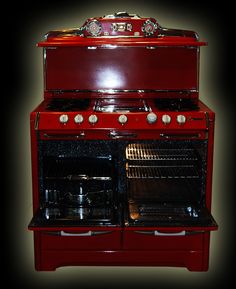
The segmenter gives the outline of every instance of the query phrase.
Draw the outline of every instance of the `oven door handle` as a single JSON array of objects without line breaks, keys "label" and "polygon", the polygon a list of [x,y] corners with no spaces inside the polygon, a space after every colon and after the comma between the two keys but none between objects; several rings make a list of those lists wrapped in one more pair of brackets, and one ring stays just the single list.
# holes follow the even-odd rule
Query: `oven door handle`
[{"label": "oven door handle", "polygon": [[46,138],[51,139],[59,139],[57,138],[64,139],[74,138],[78,139],[86,137],[85,136],[85,132],[83,131],[81,132],[80,132],[76,134],[67,134],[51,133],[45,133],[42,135]]},{"label": "oven door handle", "polygon": [[109,234],[113,232],[111,231],[90,231],[82,233],[72,233],[71,231],[71,233],[63,231],[60,231],[60,236],[69,237],[86,237],[100,235]]},{"label": "oven door handle", "polygon": [[129,132],[120,132],[113,131],[109,132],[108,136],[113,139],[117,139],[132,138],[137,138],[137,133],[131,132],[133,133]]},{"label": "oven door handle", "polygon": [[201,134],[199,133],[191,134],[193,133],[185,134],[180,134],[164,133],[160,133],[160,137],[163,138],[168,139],[172,138],[177,139],[185,139],[183,138],[197,139],[201,137]]}]

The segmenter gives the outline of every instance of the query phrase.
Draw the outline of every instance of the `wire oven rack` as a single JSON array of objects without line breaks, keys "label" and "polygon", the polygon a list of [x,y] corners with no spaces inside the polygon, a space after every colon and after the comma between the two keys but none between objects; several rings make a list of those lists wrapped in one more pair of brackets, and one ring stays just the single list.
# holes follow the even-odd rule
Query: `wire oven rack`
[{"label": "wire oven rack", "polygon": [[164,178],[176,178],[174,179],[183,178],[199,178],[198,172],[194,166],[187,166],[189,165],[183,166],[135,166],[129,165],[126,170],[126,174],[128,178],[159,178],[163,179]]},{"label": "wire oven rack", "polygon": [[126,149],[126,157],[127,161],[126,168],[126,176],[129,178],[144,178],[144,179],[148,178],[152,179],[153,178],[165,179],[166,178],[176,179],[183,178],[181,179],[190,178],[199,178],[199,175],[195,160],[197,160],[197,156],[193,148],[185,147],[181,147],[165,146],[160,147],[155,145],[149,144],[138,144],[129,144]]},{"label": "wire oven rack", "polygon": [[153,160],[197,160],[197,157],[195,153],[194,149],[186,147],[187,148],[177,147],[158,147],[156,144],[155,146],[151,144],[140,144],[134,143],[136,144],[129,144],[126,149],[126,159],[128,160],[135,161],[142,160],[140,161]]}]

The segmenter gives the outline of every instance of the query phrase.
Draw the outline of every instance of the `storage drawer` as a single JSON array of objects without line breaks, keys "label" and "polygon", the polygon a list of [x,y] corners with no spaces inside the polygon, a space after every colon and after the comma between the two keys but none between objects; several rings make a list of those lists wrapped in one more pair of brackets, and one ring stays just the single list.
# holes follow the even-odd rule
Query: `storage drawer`
[{"label": "storage drawer", "polygon": [[63,231],[44,231],[40,233],[41,246],[42,250],[62,250],[60,249],[67,250],[116,250],[121,248],[121,231],[115,231],[110,230],[104,231],[101,230],[97,231],[76,231],[70,232],[65,230]]},{"label": "storage drawer", "polygon": [[124,232],[123,245],[123,249],[136,250],[201,250],[203,243],[203,237],[204,233],[182,232],[175,233],[167,232],[163,233],[156,231],[150,231],[132,230],[128,231],[128,230]]}]

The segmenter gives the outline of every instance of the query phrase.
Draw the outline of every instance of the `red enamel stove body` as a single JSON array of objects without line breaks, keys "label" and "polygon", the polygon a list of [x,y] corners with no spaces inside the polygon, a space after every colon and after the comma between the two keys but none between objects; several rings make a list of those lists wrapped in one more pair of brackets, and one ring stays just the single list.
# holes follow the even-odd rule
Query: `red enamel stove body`
[{"label": "red enamel stove body", "polygon": [[217,225],[211,214],[213,149],[214,139],[214,112],[198,99],[200,46],[205,46],[206,42],[200,42],[196,33],[191,31],[163,28],[154,18],[142,18],[135,14],[120,12],[113,15],[88,19],[81,28],[49,32],[38,46],[43,48],[44,62],[44,100],[31,114],[32,175],[33,179],[33,217],[28,228],[34,232],[35,270],[53,270],[61,266],[82,265],[181,266],[193,271],[204,271],[208,270],[210,232],[217,229]]}]

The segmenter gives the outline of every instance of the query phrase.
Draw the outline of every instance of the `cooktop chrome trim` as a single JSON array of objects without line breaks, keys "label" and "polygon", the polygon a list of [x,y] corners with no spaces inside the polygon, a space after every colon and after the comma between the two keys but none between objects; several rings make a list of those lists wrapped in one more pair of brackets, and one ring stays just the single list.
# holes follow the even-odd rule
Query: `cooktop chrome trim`
[{"label": "cooktop chrome trim", "polygon": [[46,90],[49,92],[62,93],[66,92],[77,93],[108,93],[110,94],[123,92],[126,93],[146,93],[165,92],[170,92],[185,93],[189,93],[198,92],[198,89],[194,89],[186,89],[182,90],[170,89],[130,89],[99,89],[95,90],[85,89],[78,89],[66,90],[58,89]]}]

